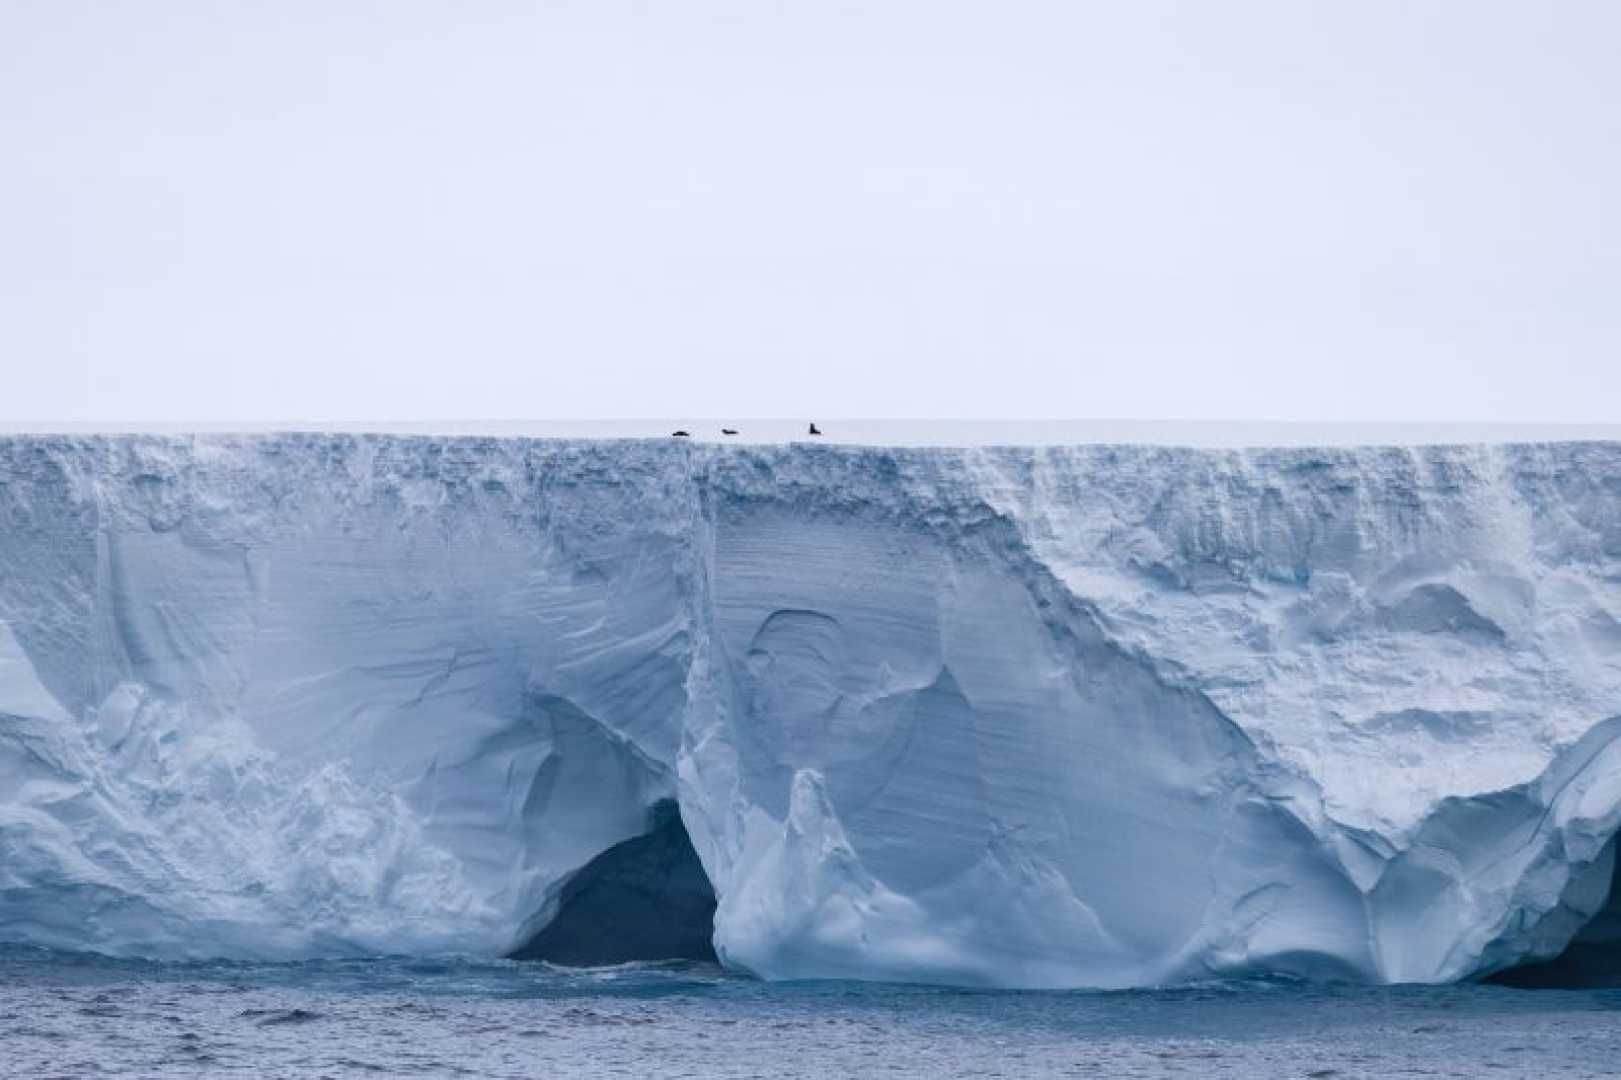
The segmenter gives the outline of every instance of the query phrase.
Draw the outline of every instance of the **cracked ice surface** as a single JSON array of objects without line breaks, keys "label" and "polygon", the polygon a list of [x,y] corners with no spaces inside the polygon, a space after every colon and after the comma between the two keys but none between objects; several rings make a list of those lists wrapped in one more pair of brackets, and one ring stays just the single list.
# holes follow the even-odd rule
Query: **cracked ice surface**
[{"label": "cracked ice surface", "polygon": [[900,449],[323,434],[0,438],[0,939],[132,954],[255,956],[511,951],[549,922],[570,877],[599,854],[648,830],[649,810],[672,797],[718,897],[714,943],[724,963],[771,978],[858,977],[982,984],[1123,986],[1258,971],[1379,981],[1453,980],[1556,954],[1606,901],[1621,792],[1621,448],[1612,443],[1249,450],[1094,447]]}]

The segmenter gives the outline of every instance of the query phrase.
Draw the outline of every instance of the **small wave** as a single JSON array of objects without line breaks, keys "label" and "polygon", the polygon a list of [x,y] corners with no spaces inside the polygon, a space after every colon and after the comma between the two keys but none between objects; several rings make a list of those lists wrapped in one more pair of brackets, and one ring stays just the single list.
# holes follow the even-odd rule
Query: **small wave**
[{"label": "small wave", "polygon": [[289,1009],[247,1009],[238,1014],[240,1018],[253,1020],[259,1027],[309,1023],[323,1018],[323,1014],[317,1011],[299,1008]]}]

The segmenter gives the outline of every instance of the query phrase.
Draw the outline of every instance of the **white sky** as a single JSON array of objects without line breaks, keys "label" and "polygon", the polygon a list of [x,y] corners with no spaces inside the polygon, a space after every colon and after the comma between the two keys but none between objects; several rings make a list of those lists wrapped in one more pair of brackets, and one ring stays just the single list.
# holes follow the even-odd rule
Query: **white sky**
[{"label": "white sky", "polygon": [[1608,421],[1621,417],[1621,8],[1614,0],[1338,0],[891,2],[240,2],[0,0],[0,421],[241,421],[643,416],[1163,417],[1328,420]]}]

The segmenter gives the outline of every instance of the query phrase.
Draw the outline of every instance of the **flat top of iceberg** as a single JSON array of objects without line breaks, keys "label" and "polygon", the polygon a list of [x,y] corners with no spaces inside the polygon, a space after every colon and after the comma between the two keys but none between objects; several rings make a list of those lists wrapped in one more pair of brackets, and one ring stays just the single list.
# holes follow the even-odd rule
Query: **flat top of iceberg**
[{"label": "flat top of iceberg", "polygon": [[[1228,447],[1488,444],[1621,440],[1621,424],[1587,423],[1238,421],[1228,420],[976,419],[931,420],[866,418],[818,420],[824,442],[876,446],[1162,445]],[[419,421],[154,422],[0,422],[0,434],[353,432],[451,436],[493,436],[582,439],[629,439],[663,437],[682,429],[698,441],[779,444],[807,438],[807,419],[648,418],[640,419],[431,420]],[[736,436],[723,436],[722,427],[736,429]]]}]

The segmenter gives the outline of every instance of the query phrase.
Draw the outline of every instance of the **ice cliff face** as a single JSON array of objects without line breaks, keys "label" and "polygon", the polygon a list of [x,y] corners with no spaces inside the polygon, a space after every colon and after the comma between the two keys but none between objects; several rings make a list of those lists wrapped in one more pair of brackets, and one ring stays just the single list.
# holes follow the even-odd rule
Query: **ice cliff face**
[{"label": "ice cliff face", "polygon": [[[510,951],[540,940],[584,866],[654,829],[654,808],[673,802],[717,899],[713,941],[722,962],[769,978],[858,977],[983,984],[1129,986],[1224,974],[1275,973],[1381,981],[1451,981],[1555,956],[1607,903],[1621,794],[1621,445],[1221,451],[1129,448],[906,450],[330,436],[0,438],[0,939],[164,956]],[[619,866],[605,877],[637,889],[657,876]]]}]

